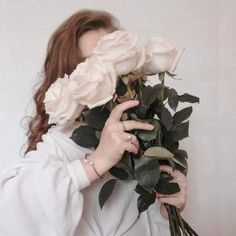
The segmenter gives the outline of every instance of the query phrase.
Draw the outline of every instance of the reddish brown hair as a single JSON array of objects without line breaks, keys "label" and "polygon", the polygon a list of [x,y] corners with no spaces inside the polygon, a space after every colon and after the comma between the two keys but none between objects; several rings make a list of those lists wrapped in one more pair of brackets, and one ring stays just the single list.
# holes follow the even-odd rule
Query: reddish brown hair
[{"label": "reddish brown hair", "polygon": [[47,91],[51,84],[55,82],[57,78],[62,77],[66,74],[71,74],[78,64],[84,60],[80,55],[78,45],[78,41],[81,35],[87,31],[95,29],[103,28],[111,32],[119,29],[119,23],[116,18],[107,12],[94,10],[81,10],[73,15],[58,27],[51,37],[48,44],[46,58],[44,64],[43,75],[43,79],[33,98],[36,106],[36,114],[29,123],[28,131],[26,134],[28,138],[28,147],[25,153],[32,150],[35,150],[38,142],[42,140],[42,135],[46,133],[53,124],[48,124],[48,114],[46,114],[43,101],[45,96],[45,92]]}]

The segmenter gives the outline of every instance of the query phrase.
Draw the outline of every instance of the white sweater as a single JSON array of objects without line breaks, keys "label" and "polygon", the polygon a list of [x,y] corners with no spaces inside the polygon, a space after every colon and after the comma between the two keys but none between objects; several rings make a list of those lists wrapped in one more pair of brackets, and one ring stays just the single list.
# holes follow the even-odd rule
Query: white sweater
[{"label": "white sweater", "polygon": [[170,235],[168,220],[164,219],[160,214],[160,206],[157,201],[146,211],[142,213],[139,219],[135,222],[138,214],[137,209],[137,199],[138,195],[134,190],[136,185],[136,181],[128,181],[125,183],[121,181],[117,181],[114,191],[101,211],[98,202],[98,195],[101,188],[104,183],[113,177],[107,172],[103,179],[98,179],[91,184],[82,166],[80,158],[84,157],[84,153],[91,153],[94,151],[76,145],[69,137],[74,129],[78,126],[78,122],[69,127],[54,126],[42,137],[43,141],[37,144],[37,150],[28,152],[24,158],[19,159],[3,168],[0,173],[0,236],[122,236],[165,236]]}]

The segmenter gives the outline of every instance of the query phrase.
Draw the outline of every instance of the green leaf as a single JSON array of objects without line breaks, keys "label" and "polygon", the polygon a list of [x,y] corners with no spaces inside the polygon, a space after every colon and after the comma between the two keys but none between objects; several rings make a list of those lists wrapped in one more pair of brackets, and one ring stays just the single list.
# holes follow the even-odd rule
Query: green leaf
[{"label": "green leaf", "polygon": [[159,163],[157,159],[151,159],[145,156],[141,156],[139,159],[135,159],[135,166],[134,173],[139,185],[141,185],[146,191],[151,192],[153,191],[153,189],[156,185],[159,179],[160,170],[159,169]]},{"label": "green leaf", "polygon": [[151,193],[147,194],[141,195],[138,197],[137,204],[139,215],[144,211],[148,209],[149,206],[153,204],[156,200],[156,194],[154,193]]},{"label": "green leaf", "polygon": [[149,192],[148,192],[144,189],[138,184],[137,184],[135,188],[135,191],[141,195],[149,194]]},{"label": "green leaf", "polygon": [[185,175],[187,175],[188,167],[188,165],[186,159],[179,158],[178,156],[175,156],[175,159],[179,161],[180,164],[181,162],[181,165],[177,164],[175,165],[175,169],[179,170],[181,172]]},{"label": "green leaf", "polygon": [[143,141],[139,143],[141,144],[140,147],[143,151],[144,150],[148,149],[148,148],[153,146],[153,141]]},{"label": "green leaf", "polygon": [[162,84],[158,84],[154,86],[153,87],[148,85],[149,86],[144,87],[143,91],[142,92],[143,100],[142,98],[143,103],[147,105],[148,106],[153,103],[156,99],[160,99],[160,94],[163,88],[163,85]]},{"label": "green leaf", "polygon": [[145,86],[142,90],[142,98],[141,98],[143,103],[149,107],[150,105],[151,104],[156,100],[157,96],[157,92],[154,87],[147,85],[149,86]]},{"label": "green leaf", "polygon": [[170,88],[165,86],[164,88],[163,101],[165,101],[168,97],[169,92]]},{"label": "green leaf", "polygon": [[125,112],[123,112],[121,119],[123,121],[128,120],[128,118],[129,118],[127,113]]},{"label": "green leaf", "polygon": [[187,160],[188,156],[188,155],[186,151],[181,149],[178,150],[174,152],[175,156],[176,156],[176,155],[181,157],[182,158],[186,158]]},{"label": "green leaf", "polygon": [[162,147],[151,147],[147,149],[144,153],[145,156],[150,157],[158,157],[162,158],[171,159],[174,155],[166,149]]},{"label": "green leaf", "polygon": [[173,170],[174,170],[176,165],[174,161],[170,160],[168,160],[169,163]]},{"label": "green leaf", "polygon": [[107,181],[102,187],[99,194],[99,204],[101,209],[102,209],[106,201],[107,201],[111,194],[115,186],[117,180],[116,179],[112,179],[108,181]]},{"label": "green leaf", "polygon": [[162,143],[163,133],[162,135],[162,130],[160,127],[157,131],[157,134],[155,139],[153,143],[152,142],[152,146],[163,146]]},{"label": "green leaf", "polygon": [[198,97],[191,95],[187,93],[183,93],[185,94],[178,96],[178,101],[181,102],[198,103],[200,102],[200,101]]},{"label": "green leaf", "polygon": [[110,114],[110,111],[103,107],[100,106],[83,112],[83,114],[88,125],[96,129],[102,130],[106,121],[108,118]]},{"label": "green leaf", "polygon": [[155,189],[156,189],[156,191],[162,194],[164,194],[169,195],[174,194],[180,191],[180,188],[178,184],[173,182],[169,183],[170,182],[166,183],[161,183],[163,182],[159,183],[158,184]]},{"label": "green leaf", "polygon": [[115,166],[113,166],[109,171],[113,176],[119,179],[123,180],[128,178],[128,173],[124,170],[121,168],[119,168]]},{"label": "green leaf", "polygon": [[[133,180],[135,179],[134,172],[134,165],[132,159],[133,158],[128,156],[124,158],[109,170],[110,173],[115,177],[122,180]],[[130,152],[126,152],[124,153],[128,153]]]},{"label": "green leaf", "polygon": [[171,137],[171,132],[168,132],[165,127],[166,126],[162,126],[162,146],[169,150],[169,151],[173,153],[173,152],[177,150],[179,146],[179,143],[173,140],[172,135]]},{"label": "green leaf", "polygon": [[96,136],[95,133],[95,129],[91,127],[86,125],[87,126],[81,126],[73,131],[72,136],[70,138],[77,144],[83,147],[89,148],[94,147],[96,147],[98,145],[99,141]]},{"label": "green leaf", "polygon": [[130,113],[129,115],[131,119],[132,117],[132,120],[134,120],[144,123],[149,123],[153,120],[151,119],[140,119],[134,114]]},{"label": "green leaf", "polygon": [[109,101],[103,105],[101,106],[103,107],[109,111],[110,113],[116,105],[116,104],[117,103],[112,100]]},{"label": "green leaf", "polygon": [[177,159],[175,158],[173,153],[170,152],[166,149],[162,147],[151,147],[149,148],[145,151],[143,155],[144,155],[150,158],[155,158],[159,160],[169,160],[169,162],[173,162],[172,161],[184,167],[185,167],[185,165]]},{"label": "green leaf", "polygon": [[[187,166],[186,160],[184,163],[184,161],[180,161],[178,158],[177,159],[175,155],[172,159],[173,162],[175,162],[175,164],[177,164],[182,167],[184,168],[188,167]],[[175,165],[175,166],[176,166],[177,165]]]},{"label": "green leaf", "polygon": [[100,140],[102,131],[98,130],[96,130],[95,133],[96,138],[99,140]]},{"label": "green leaf", "polygon": [[176,169],[177,169],[183,173],[185,175],[187,175],[188,169],[188,164],[186,159],[188,158],[187,153],[186,151],[182,150],[177,150],[174,154],[175,159],[177,159],[181,164],[182,162],[182,166],[178,165],[176,165]]},{"label": "green leaf", "polygon": [[118,81],[118,85],[116,87],[116,92],[118,96],[122,96],[126,94],[127,90],[127,85],[121,80],[123,79],[119,79]]},{"label": "green leaf", "polygon": [[152,130],[137,130],[135,133],[138,137],[144,141],[150,141],[155,139],[157,135],[157,133],[160,127],[160,124],[158,120],[157,119],[153,119],[150,123],[150,124],[154,125],[154,129]]},{"label": "green leaf", "polygon": [[143,188],[138,184],[137,183],[135,190],[135,191],[141,195],[139,197],[137,203],[139,214],[139,215],[144,211],[152,204],[156,201],[156,196],[155,192],[150,193]]},{"label": "green leaf", "polygon": [[179,185],[176,183],[169,182],[174,179],[173,178],[171,175],[165,172],[161,172],[159,181],[155,188],[155,192],[156,191],[159,193],[166,194],[168,195],[176,193],[180,191]]},{"label": "green leaf", "polygon": [[133,108],[131,108],[127,111],[129,115],[134,114],[135,114],[138,119],[152,119],[154,117],[154,113],[151,108],[150,110],[149,107],[150,106],[143,104],[141,104]]},{"label": "green leaf", "polygon": [[172,140],[171,142],[170,139],[167,143],[166,148],[173,153],[174,152],[179,148],[179,142],[176,142]]},{"label": "green leaf", "polygon": [[124,152],[122,159],[116,164],[120,166],[124,166],[128,169],[134,170],[132,169],[134,169],[134,165],[133,160],[131,156],[132,154],[129,152]]},{"label": "green leaf", "polygon": [[173,180],[173,177],[169,174],[165,172],[161,172],[160,177],[158,184],[163,184],[167,183],[171,180]]},{"label": "green leaf", "polygon": [[172,138],[174,141],[178,141],[184,139],[186,137],[188,137],[189,123],[189,121],[182,123],[174,128],[175,129],[171,130],[170,134]]},{"label": "green leaf", "polygon": [[178,95],[175,89],[171,88],[173,89],[169,89],[168,94],[168,103],[170,107],[171,107],[173,111],[176,111],[178,104]]},{"label": "green leaf", "polygon": [[134,172],[134,163],[132,155],[131,157],[132,153],[128,152],[125,152],[123,155],[122,159],[116,164],[116,167],[121,169],[126,172],[128,176],[127,175],[127,180],[131,180],[135,179]]},{"label": "green leaf", "polygon": [[173,118],[171,114],[167,108],[163,107],[161,112],[161,116],[160,118],[162,122],[165,126],[167,130],[170,130],[171,126],[172,126]]},{"label": "green leaf", "polygon": [[191,114],[193,109],[192,110],[192,106],[185,108],[175,113],[173,117],[173,124],[176,125],[181,123],[185,120],[189,118]]}]

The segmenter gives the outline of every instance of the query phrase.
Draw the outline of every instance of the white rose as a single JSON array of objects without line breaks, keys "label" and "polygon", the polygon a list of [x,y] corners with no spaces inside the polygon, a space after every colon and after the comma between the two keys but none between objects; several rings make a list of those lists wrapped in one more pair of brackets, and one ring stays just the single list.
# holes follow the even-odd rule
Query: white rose
[{"label": "white rose", "polygon": [[90,109],[104,104],[113,98],[116,89],[117,77],[113,67],[110,63],[105,63],[96,56],[92,56],[87,58],[85,62],[80,63],[75,70],[70,76],[70,91],[74,99],[80,104],[87,105]]},{"label": "white rose", "polygon": [[139,69],[144,63],[144,52],[138,47],[137,42],[137,38],[125,31],[116,31],[106,35],[101,38],[98,42],[96,46],[93,51],[93,54],[100,57],[103,61],[110,62],[114,65],[115,70],[118,75],[123,75],[127,74],[132,71]]},{"label": "white rose", "polygon": [[184,48],[178,51],[175,46],[171,45],[171,44],[167,39],[163,38],[156,37],[148,41],[148,42],[145,46],[145,52],[147,61],[145,62],[144,66],[144,70],[149,74],[155,74],[168,71],[168,72],[173,73],[175,70],[178,62],[184,50]]},{"label": "white rose", "polygon": [[67,75],[65,75],[64,78],[58,78],[50,87],[46,92],[44,101],[46,113],[49,114],[49,119],[48,124],[54,123],[62,125],[69,124],[73,123],[76,118],[79,117],[85,106],[77,103],[76,101],[72,99],[71,94],[70,96],[69,85],[70,81]]}]

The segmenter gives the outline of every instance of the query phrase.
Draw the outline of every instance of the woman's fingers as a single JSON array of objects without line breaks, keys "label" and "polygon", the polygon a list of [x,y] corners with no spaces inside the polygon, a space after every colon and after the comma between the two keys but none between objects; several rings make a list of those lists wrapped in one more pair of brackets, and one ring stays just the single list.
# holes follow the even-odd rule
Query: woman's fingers
[{"label": "woman's fingers", "polygon": [[117,132],[115,136],[116,141],[117,139],[118,148],[121,152],[122,155],[124,151],[133,152],[131,153],[137,154],[139,150],[139,144],[137,139],[135,135],[129,133],[121,132]]},{"label": "woman's fingers", "polygon": [[156,195],[158,199],[161,203],[167,203],[171,205],[173,205],[180,209],[183,209],[185,205],[186,201],[186,192],[187,186],[186,177],[181,172],[177,170],[173,170],[170,166],[162,165],[160,166],[160,170],[165,172],[169,172],[170,174],[173,178],[174,179],[168,182],[174,182],[178,184],[180,188],[180,191],[174,194],[169,195],[163,194],[157,192]]},{"label": "woman's fingers", "polygon": [[174,179],[169,181],[169,182],[176,183],[180,186],[180,188],[186,189],[187,188],[187,184],[185,175],[178,170],[173,170],[172,167],[164,165],[160,165],[160,171],[164,171],[169,173],[173,178]]},{"label": "woman's fingers", "polygon": [[181,187],[180,186],[180,191],[176,193],[172,194],[164,194],[157,192],[156,191],[156,195],[158,198],[169,197],[176,198],[182,196],[183,193],[185,193],[186,189],[184,189]]},{"label": "woman's fingers", "polygon": [[125,130],[128,131],[135,129],[147,130],[151,130],[155,127],[153,125],[146,123],[139,122],[134,120],[126,120],[128,121],[123,121],[124,127],[125,125]]},{"label": "woman's fingers", "polygon": [[[109,155],[113,155],[114,159],[119,160],[122,156],[124,151],[133,152],[131,153],[137,154],[139,150],[139,143],[137,138],[135,135],[125,132],[131,130],[136,129],[147,130],[151,130],[155,127],[153,125],[136,121],[129,120],[127,121],[121,121],[121,117],[126,110],[136,106],[139,104],[139,100],[131,100],[118,105],[112,110],[110,115],[106,122],[101,136],[100,144],[101,150],[106,146],[110,146]],[[114,145],[110,145],[111,137],[114,137]],[[105,140],[102,143],[101,140]],[[103,148],[103,143],[105,143]]]},{"label": "woman's fingers", "polygon": [[160,192],[156,192],[156,195],[158,198],[163,197],[167,197],[169,195],[158,193]]},{"label": "woman's fingers", "polygon": [[130,133],[122,132],[120,132],[120,134],[124,142],[125,150],[130,152],[134,152],[132,153],[137,154],[139,150],[139,144],[138,140],[136,136]]},{"label": "woman's fingers", "polygon": [[108,120],[106,121],[105,126],[109,127],[110,130],[115,131],[129,131],[134,129],[145,130],[151,130],[155,127],[153,125],[146,123],[140,122],[133,120],[120,121],[121,118],[123,114],[126,110],[135,106],[138,105],[139,101],[137,100],[132,100],[125,102],[118,105],[113,109],[110,115]]},{"label": "woman's fingers", "polygon": [[184,207],[185,203],[186,203],[185,198],[175,198],[170,197],[166,198],[159,198],[159,200],[161,203],[165,203],[175,206],[180,209]]},{"label": "woman's fingers", "polygon": [[119,122],[115,122],[112,120],[108,119],[106,123],[105,122],[105,126],[106,126],[110,127],[108,128],[114,131],[127,131],[136,130],[153,130],[154,126],[150,124],[136,121],[134,120],[128,120]]},{"label": "woman's fingers", "polygon": [[126,141],[124,144],[124,150],[130,152],[134,153],[135,154],[139,153],[138,152],[138,148],[132,143]]},{"label": "woman's fingers", "polygon": [[172,167],[164,165],[160,165],[160,171],[162,171],[170,173],[171,176],[175,178],[178,178],[180,180],[184,180],[185,178],[184,174],[183,174],[178,170],[173,170]]},{"label": "woman's fingers", "polygon": [[131,100],[126,102],[125,102],[118,105],[113,109],[110,115],[110,119],[111,118],[117,121],[120,121],[121,118],[123,113],[124,112],[130,108],[137,106],[139,103],[139,101],[137,100]]},{"label": "woman's fingers", "polygon": [[136,146],[137,149],[139,149],[139,144],[138,140],[136,136],[132,134],[123,132],[122,134],[123,136],[124,141],[131,143]]}]

